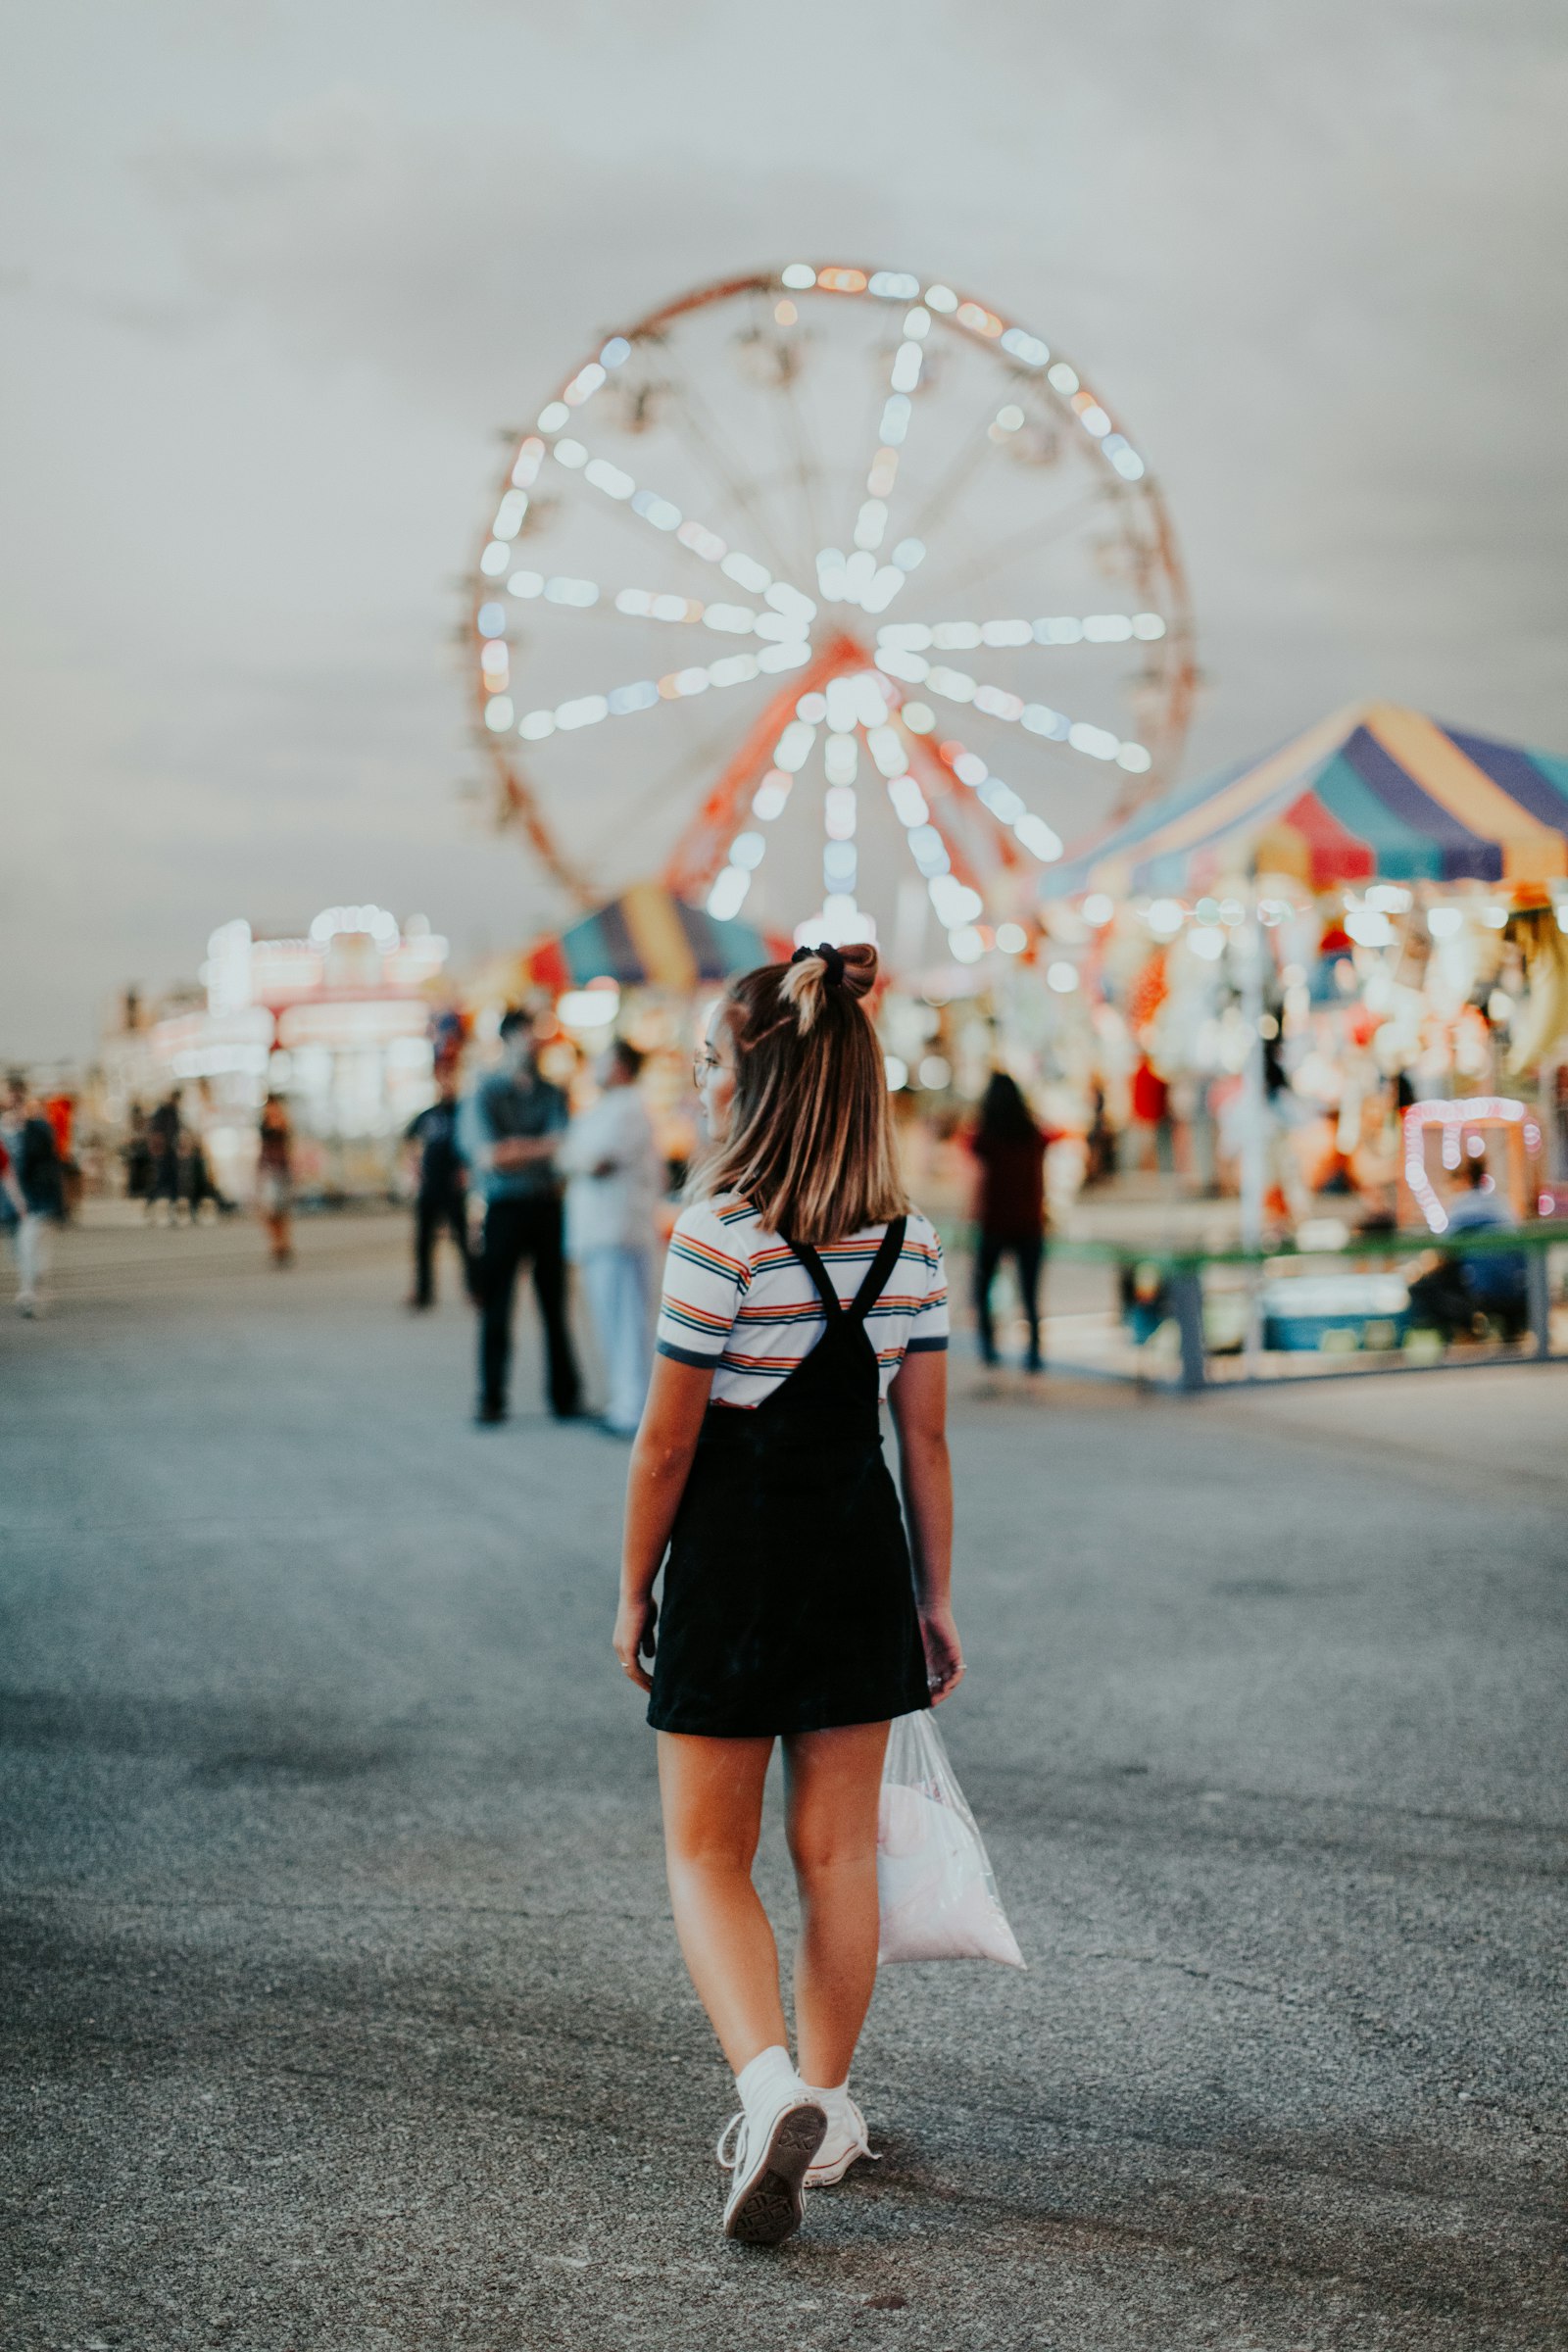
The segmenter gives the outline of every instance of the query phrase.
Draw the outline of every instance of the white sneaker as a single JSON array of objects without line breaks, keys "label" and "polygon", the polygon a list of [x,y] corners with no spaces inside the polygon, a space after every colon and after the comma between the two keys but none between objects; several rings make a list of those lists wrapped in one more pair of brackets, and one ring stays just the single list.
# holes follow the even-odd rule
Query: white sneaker
[{"label": "white sneaker", "polygon": [[743,2110],[731,2119],[717,2144],[718,2162],[732,2173],[732,2185],[723,2216],[723,2234],[747,2244],[771,2246],[781,2243],[800,2229],[804,2211],[802,2186],[828,2126],[824,2109],[813,2099],[789,2094],[752,2114]]},{"label": "white sneaker", "polygon": [[843,2117],[830,2119],[828,2130],[805,2178],[805,2184],[808,2189],[833,2185],[841,2181],[854,2164],[862,2159],[877,2162],[881,2159],[869,2148],[865,2119],[854,2100],[846,2097],[842,2103],[847,2111]]}]

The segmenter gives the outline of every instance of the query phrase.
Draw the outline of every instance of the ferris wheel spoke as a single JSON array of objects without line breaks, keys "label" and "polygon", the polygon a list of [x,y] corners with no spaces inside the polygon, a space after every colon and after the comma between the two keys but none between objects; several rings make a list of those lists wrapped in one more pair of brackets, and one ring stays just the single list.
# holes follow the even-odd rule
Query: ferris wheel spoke
[{"label": "ferris wheel spoke", "polygon": [[1145,773],[1152,764],[1151,755],[1141,743],[1121,740],[1113,731],[1071,716],[1043,703],[1031,701],[962,669],[927,661],[923,655],[882,648],[878,659],[889,674],[952,704],[971,707],[982,715],[1005,724],[1018,724],[1028,733],[1099,761],[1115,762],[1127,773]]},{"label": "ferris wheel spoke", "polygon": [[877,632],[878,649],[925,653],[933,647],[942,652],[973,650],[981,646],[1000,650],[1039,646],[1053,647],[1156,641],[1166,635],[1166,621],[1156,612],[1115,613],[992,619],[981,622],[950,621],[890,623]]},{"label": "ferris wheel spoke", "polygon": [[645,678],[611,687],[607,692],[574,697],[560,705],[531,710],[518,716],[509,709],[498,722],[490,717],[492,704],[486,707],[486,722],[496,733],[514,727],[523,742],[540,743],[560,733],[572,733],[610,718],[634,716],[666,705],[692,699],[710,690],[740,686],[804,665],[810,661],[810,649],[803,639],[783,645],[764,646],[758,654],[739,653],[706,665],[692,664],[655,679]]},{"label": "ferris wheel spoke", "polygon": [[709,406],[684,377],[675,388],[675,405],[683,419],[682,440],[711,479],[715,479],[723,496],[745,521],[771,558],[775,575],[789,575],[790,564],[739,471],[722,428]]},{"label": "ferris wheel spoke", "polygon": [[1040,522],[993,543],[958,569],[938,576],[927,588],[932,596],[950,594],[972,588],[1025,555],[1035,555],[1080,527],[1086,518],[1109,497],[1117,496],[1103,485],[1094,484]]}]

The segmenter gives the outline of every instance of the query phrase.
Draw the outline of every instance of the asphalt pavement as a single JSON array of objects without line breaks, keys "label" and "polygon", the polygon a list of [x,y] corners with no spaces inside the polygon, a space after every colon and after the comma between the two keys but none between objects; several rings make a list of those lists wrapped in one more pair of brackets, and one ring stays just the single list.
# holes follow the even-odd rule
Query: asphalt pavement
[{"label": "asphalt pavement", "polygon": [[[221,2346],[233,2352],[824,2352],[843,2345],[918,2352],[1500,2352],[1562,2344],[1568,1674],[1568,1371],[1526,1367],[1187,1399],[1011,1374],[990,1384],[956,1351],[957,1602],[971,1674],[942,1721],[1030,1966],[922,1965],[884,1974],[856,2077],[883,2161],[811,2200],[804,2236],[772,2256],[724,2244],[713,2148],[731,2086],[683,1974],[664,1908],[651,1737],[608,1648],[624,1451],[594,1429],[546,1420],[528,1314],[514,1422],[471,1427],[472,1327],[451,1275],[436,1314],[406,1315],[402,1228],[390,1220],[313,1221],[289,1272],[270,1271],[254,1229],[67,1236],[51,1315],[0,1326],[1,2344],[6,2352]],[[789,1917],[776,1816],[760,1875]]]}]

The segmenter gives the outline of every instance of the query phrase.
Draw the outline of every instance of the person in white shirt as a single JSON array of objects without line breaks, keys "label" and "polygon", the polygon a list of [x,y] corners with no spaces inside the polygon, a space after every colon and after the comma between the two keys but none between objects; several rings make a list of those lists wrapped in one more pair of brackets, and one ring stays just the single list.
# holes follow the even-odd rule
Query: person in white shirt
[{"label": "person in white shirt", "polygon": [[582,1275],[605,1362],[608,1391],[604,1427],[617,1437],[635,1437],[646,1397],[652,1362],[651,1306],[658,1205],[663,1189],[663,1173],[651,1121],[637,1085],[644,1057],[631,1044],[617,1038],[605,1052],[594,1070],[602,1090],[599,1099],[573,1121],[557,1154],[557,1166],[566,1177],[566,1252]]}]

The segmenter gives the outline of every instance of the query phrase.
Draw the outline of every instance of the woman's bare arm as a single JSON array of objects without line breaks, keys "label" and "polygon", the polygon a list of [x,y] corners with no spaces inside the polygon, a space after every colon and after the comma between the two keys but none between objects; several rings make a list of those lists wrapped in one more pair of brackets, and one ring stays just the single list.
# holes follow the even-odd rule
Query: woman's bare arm
[{"label": "woman's bare arm", "polygon": [[902,1489],[909,1532],[916,1592],[934,1704],[950,1694],[965,1671],[951,1603],[953,1514],[952,1476],[946,1430],[947,1359],[945,1351],[930,1349],[907,1353],[890,1389],[889,1401],[899,1439]]},{"label": "woman's bare arm", "polygon": [[619,1604],[612,1643],[625,1673],[645,1691],[652,1683],[638,1656],[650,1626],[652,1589],[660,1569],[694,1456],[710,1395],[713,1371],[656,1355],[647,1402],[632,1452],[628,1474]]}]

